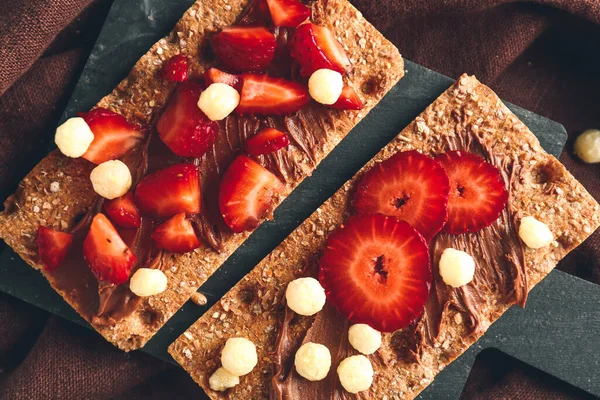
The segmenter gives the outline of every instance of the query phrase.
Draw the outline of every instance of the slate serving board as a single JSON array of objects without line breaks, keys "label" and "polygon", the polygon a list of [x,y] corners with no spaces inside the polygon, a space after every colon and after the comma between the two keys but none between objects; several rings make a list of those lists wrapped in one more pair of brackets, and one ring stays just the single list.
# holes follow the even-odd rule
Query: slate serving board
[{"label": "slate serving board", "polygon": [[[300,224],[307,217],[452,83],[451,79],[406,60],[406,75],[379,104],[321,164],[315,173],[297,188],[276,211],[275,220],[263,224],[199,290],[209,298],[209,304],[203,307],[187,302],[142,350],[159,358],[173,362],[165,350],[175,339]],[[454,399],[459,397],[476,355],[484,348],[496,348],[595,395],[600,395],[600,382],[597,378],[600,368],[600,361],[591,350],[600,348],[600,291],[598,286],[555,270],[531,292],[526,309],[512,307],[474,346],[438,375],[434,382],[420,395],[422,399]],[[112,8],[63,116],[63,120],[91,107],[126,75],[137,59],[160,38],[168,33],[193,0],[116,0]],[[79,324],[88,325],[49,286],[41,275],[27,265],[8,247],[0,256],[0,290]],[[561,153],[567,137],[565,130],[561,125],[516,106],[506,103],[536,135],[546,151],[557,156]]]}]

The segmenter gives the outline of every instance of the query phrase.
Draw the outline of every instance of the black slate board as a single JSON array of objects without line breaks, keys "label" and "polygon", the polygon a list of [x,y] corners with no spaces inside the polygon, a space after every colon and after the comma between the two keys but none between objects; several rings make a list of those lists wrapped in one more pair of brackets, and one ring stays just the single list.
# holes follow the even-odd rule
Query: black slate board
[{"label": "black slate board", "polygon": [[[297,188],[275,212],[275,221],[264,223],[200,290],[210,299],[208,306],[200,307],[188,302],[146,346],[142,351],[172,362],[166,351],[166,347],[279,243],[453,82],[449,78],[407,61],[405,77],[321,164],[315,173]],[[494,347],[596,395],[600,395],[600,382],[597,378],[600,362],[590,350],[600,348],[600,291],[597,286],[555,270],[531,294],[526,309],[513,308],[497,323],[493,325],[482,339],[441,373],[420,398],[427,399],[458,398],[476,355],[484,348]],[[63,120],[91,107],[123,78],[135,62],[158,39],[168,33],[193,0],[173,0],[166,2],[159,0],[116,0],[63,116]],[[87,325],[49,286],[41,275],[29,267],[11,249],[5,249],[0,256],[0,290],[75,322]],[[506,104],[529,126],[549,153],[559,156],[568,136],[561,125],[516,106]]]}]

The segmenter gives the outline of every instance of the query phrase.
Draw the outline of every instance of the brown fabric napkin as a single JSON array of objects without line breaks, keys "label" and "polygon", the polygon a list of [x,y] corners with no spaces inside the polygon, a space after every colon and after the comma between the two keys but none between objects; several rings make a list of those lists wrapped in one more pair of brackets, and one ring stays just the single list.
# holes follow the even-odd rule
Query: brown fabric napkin
[{"label": "brown fabric napkin", "polygon": [[[596,0],[548,0],[528,1],[502,0],[353,0],[355,4],[371,22],[399,47],[405,57],[455,78],[465,71],[474,75],[497,91],[502,98],[563,123],[569,132],[570,142],[560,159],[596,198],[600,199],[600,165],[585,165],[572,156],[570,148],[574,136],[587,128],[600,128],[600,3]],[[45,152],[65,103],[98,33],[112,0],[4,0],[0,17],[0,201],[12,192],[19,181]],[[183,371],[140,353],[125,354],[115,349],[90,330],[76,326],[5,295],[0,295],[0,399],[87,399],[118,398],[123,399],[204,398],[201,391]],[[584,399],[585,394],[494,352],[482,355],[476,364],[463,394],[462,399]],[[600,284],[600,233],[596,234],[560,263],[560,268]]]}]

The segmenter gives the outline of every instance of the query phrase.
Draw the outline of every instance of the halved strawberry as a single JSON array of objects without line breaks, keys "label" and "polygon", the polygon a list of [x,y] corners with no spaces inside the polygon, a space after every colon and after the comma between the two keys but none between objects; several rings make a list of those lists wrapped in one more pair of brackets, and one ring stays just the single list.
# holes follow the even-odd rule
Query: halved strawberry
[{"label": "halved strawberry", "polygon": [[197,104],[203,87],[197,83],[189,81],[179,84],[171,96],[165,109],[158,120],[157,130],[162,141],[176,154],[185,157],[202,157],[211,147],[216,139],[219,127],[217,123],[211,120],[199,109]]},{"label": "halved strawberry", "polygon": [[281,27],[288,27],[295,28],[301,23],[311,17],[311,9],[297,0],[267,0],[267,2],[272,19],[275,25]]},{"label": "halved strawberry", "polygon": [[153,237],[159,249],[163,249],[173,253],[186,253],[200,247],[201,244],[190,221],[186,218],[186,214],[181,213],[174,216],[156,228],[153,234]]},{"label": "halved strawberry", "polygon": [[200,212],[201,203],[200,175],[197,167],[192,164],[175,164],[147,175],[137,186],[135,192],[135,202],[142,214],[158,218],[168,218],[180,213],[196,214]]},{"label": "halved strawberry", "polygon": [[68,233],[54,230],[40,225],[38,228],[36,241],[38,246],[38,254],[45,270],[49,272],[54,272],[59,267],[66,257],[73,241],[73,235]]},{"label": "halved strawberry", "polygon": [[386,160],[373,166],[363,177],[358,184],[354,197],[353,204],[358,213],[379,213],[397,218],[408,222],[428,240],[441,230],[447,219],[447,208],[449,188],[448,178],[443,168],[437,161],[414,150],[397,153]]},{"label": "halved strawberry", "polygon": [[186,55],[179,54],[172,57],[163,68],[161,72],[161,77],[166,80],[170,81],[179,82],[183,82],[188,80],[188,61]]},{"label": "halved strawberry", "polygon": [[282,115],[292,113],[301,109],[310,102],[310,97],[306,87],[298,83],[279,78],[274,78],[267,75],[251,74],[242,74],[242,80],[241,99],[236,111],[241,114],[274,115]]},{"label": "halved strawberry", "polygon": [[330,235],[319,262],[319,281],[325,290],[328,301],[353,323],[364,323],[382,332],[391,332],[406,327],[421,314],[429,295],[432,277],[428,247],[420,234],[406,222],[379,214],[368,214],[351,217],[339,228]]},{"label": "halved strawberry", "polygon": [[479,156],[465,151],[449,151],[436,157],[447,173],[450,183],[450,190],[448,204],[448,220],[444,230],[453,234],[459,234],[467,232],[474,232],[490,225],[498,219],[508,200],[508,193],[499,170]]},{"label": "halved strawberry", "polygon": [[129,229],[139,228],[141,222],[141,218],[138,210],[134,202],[134,197],[131,191],[121,197],[110,200],[104,200],[103,209],[113,224],[119,227]]},{"label": "halved strawberry", "polygon": [[245,144],[245,148],[248,154],[253,155],[259,155],[271,153],[288,146],[290,142],[288,135],[283,132],[273,128],[264,128],[255,135],[246,140]]},{"label": "halved strawberry", "polygon": [[256,71],[260,71],[266,69],[273,60],[276,46],[276,40],[274,34],[264,27],[236,26],[226,27],[212,38],[212,47],[215,54],[222,62],[225,67],[235,72]]},{"label": "halved strawberry", "polygon": [[209,68],[204,74],[205,83],[206,87],[213,83],[223,83],[235,88],[238,92],[241,88],[241,84],[240,79],[237,75],[227,73],[220,70],[216,68]]},{"label": "halved strawberry", "polygon": [[133,253],[125,243],[107,217],[100,213],[93,218],[87,237],[83,244],[83,252],[84,258],[88,263],[92,271],[100,281],[106,281],[118,285],[126,282],[129,278],[130,272],[137,259]]},{"label": "halved strawberry", "polygon": [[281,181],[272,173],[255,161],[245,155],[239,155],[231,164],[226,171],[222,179],[219,191],[219,207],[226,224],[236,233],[254,230],[260,223],[271,212],[274,195],[282,191],[284,187]]},{"label": "halved strawberry", "polygon": [[311,76],[314,71],[325,68],[337,71],[343,74],[350,66],[350,62],[344,49],[341,44],[329,29],[312,23],[307,23],[298,27],[290,42],[290,47],[291,55],[300,63],[300,74],[305,77]]},{"label": "halved strawberry", "polygon": [[94,134],[94,139],[86,152],[82,157],[96,164],[119,158],[125,154],[137,145],[141,143],[145,136],[143,131],[138,127],[131,124],[122,116],[107,109],[100,107],[86,113],[79,113],[79,116],[85,120]]},{"label": "halved strawberry", "polygon": [[330,106],[338,109],[349,110],[359,110],[365,107],[363,103],[356,93],[354,89],[350,86],[344,86],[342,93],[336,102]]}]

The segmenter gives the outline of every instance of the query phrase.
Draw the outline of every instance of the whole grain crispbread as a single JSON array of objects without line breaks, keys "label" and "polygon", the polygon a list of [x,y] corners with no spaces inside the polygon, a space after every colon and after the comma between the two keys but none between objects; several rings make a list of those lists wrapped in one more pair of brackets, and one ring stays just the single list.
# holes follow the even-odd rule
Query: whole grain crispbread
[{"label": "whole grain crispbread", "polygon": [[[85,286],[77,289],[60,287],[54,276],[43,271],[37,256],[36,231],[40,224],[64,231],[70,230],[80,216],[92,207],[96,198],[89,181],[89,173],[94,165],[82,159],[68,159],[55,150],[44,159],[24,178],[6,210],[0,214],[0,235],[27,263],[40,270],[59,294],[100,333],[109,341],[126,351],[142,347],[206,280],[248,237],[249,233],[229,236],[218,253],[206,247],[184,255],[171,255],[163,265],[169,282],[167,290],[159,295],[143,299],[132,314],[111,326],[95,324],[92,319],[97,309],[96,283],[88,280]],[[326,137],[318,148],[309,156],[293,143],[287,150],[291,159],[296,160],[300,172],[287,178],[283,195],[277,200],[278,204],[289,194],[378,102],[404,74],[403,61],[397,49],[388,41],[346,0],[320,0],[311,3],[314,23],[329,27],[341,42],[348,54],[352,67],[345,80],[356,89],[366,106],[360,112],[329,109],[324,110],[331,122],[325,128]],[[165,61],[175,54],[186,54],[190,61],[190,75],[192,79],[201,79],[203,73],[212,63],[204,59],[202,51],[209,36],[223,27],[233,24],[247,5],[249,0],[198,0],[184,15],[169,35],[156,43],[135,65],[128,76],[108,95],[97,104],[123,115],[131,122],[146,126],[151,125],[156,120],[175,85],[160,79],[158,75]],[[59,191],[48,190],[53,182],[58,182]],[[309,107],[323,107],[312,103]]]},{"label": "whole grain crispbread", "polygon": [[[316,264],[330,232],[341,224],[351,213],[350,201],[356,181],[375,163],[386,159],[398,151],[415,149],[431,156],[457,147],[484,148],[486,157],[504,172],[510,195],[506,213],[518,222],[523,216],[531,215],[547,224],[556,239],[551,245],[538,250],[530,249],[518,242],[522,256],[523,278],[517,271],[506,270],[478,292],[484,294],[477,308],[475,325],[465,309],[450,307],[443,313],[438,336],[428,343],[420,331],[410,329],[383,335],[383,346],[370,358],[375,370],[374,382],[365,398],[413,399],[433,380],[436,374],[473,344],[512,304],[524,301],[527,292],[554,268],[557,262],[589,236],[600,224],[600,207],[588,192],[557,160],[542,149],[537,139],[521,121],[505,106],[493,91],[472,77],[464,75],[434,102],[335,194],[314,213],[202,317],[170,346],[169,353],[213,399],[268,399],[276,357],[276,346],[285,306],[282,300],[287,284],[292,280],[310,273],[314,274]],[[256,343],[259,363],[253,372],[241,378],[238,386],[225,392],[211,391],[207,380],[219,366],[219,355],[225,340],[235,336],[245,337]],[[468,234],[472,238],[489,236],[498,243],[506,242],[508,235],[514,236],[515,225],[504,217],[478,234]],[[295,316],[292,323],[286,325],[293,343],[300,343],[316,318]],[[505,293],[500,280],[513,282],[516,289]],[[441,284],[434,255],[435,285]],[[470,286],[482,284],[478,272]],[[511,260],[507,265],[517,265],[519,260]],[[335,374],[336,365],[332,365],[330,374]],[[517,288],[518,282],[522,283],[522,293]],[[460,289],[445,289],[458,293]],[[478,265],[477,270],[489,267]],[[413,337],[406,337],[407,330]]]}]

